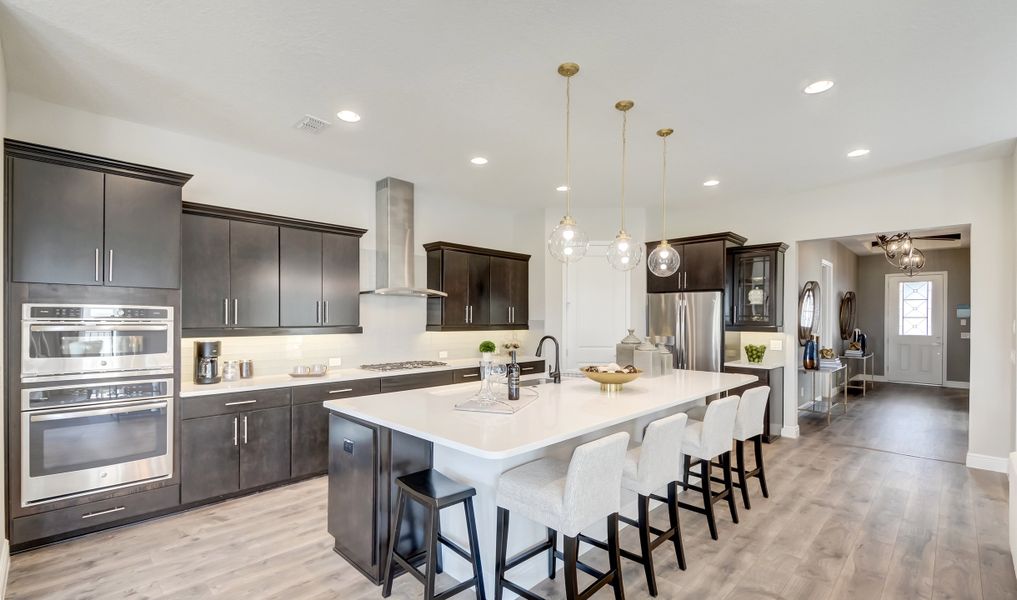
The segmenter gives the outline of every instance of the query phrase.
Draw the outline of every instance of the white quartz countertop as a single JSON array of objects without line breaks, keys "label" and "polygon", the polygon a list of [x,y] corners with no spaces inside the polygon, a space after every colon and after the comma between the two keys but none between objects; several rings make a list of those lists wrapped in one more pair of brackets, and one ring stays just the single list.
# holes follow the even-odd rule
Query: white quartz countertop
[{"label": "white quartz countertop", "polygon": [[[192,381],[182,381],[180,395],[182,398],[290,387],[404,375],[475,367],[479,365],[479,357],[470,359],[442,359],[441,362],[448,362],[446,366],[432,367],[381,372],[355,368],[329,370],[327,375],[320,377],[292,377],[286,374],[258,376],[231,382],[221,382],[217,384],[196,384]],[[546,359],[540,357],[524,356],[516,358],[520,363]],[[495,356],[494,363],[504,363],[508,361],[508,356]]]},{"label": "white quartz countertop", "polygon": [[546,384],[523,388],[523,394],[538,392],[539,398],[512,415],[456,411],[453,406],[472,396],[477,390],[476,383],[405,391],[354,398],[324,401],[329,410],[385,427],[478,457],[495,460],[509,458],[684,404],[690,404],[711,395],[756,381],[752,375],[680,370],[671,375],[639,379],[626,385],[620,392],[602,394],[598,384],[590,380],[566,378],[562,384]]},{"label": "white quartz countertop", "polygon": [[752,369],[767,370],[783,367],[784,366],[783,362],[774,360],[768,360],[764,359],[761,363],[753,363],[746,360],[738,360],[728,361],[724,363],[724,367],[732,367]]}]

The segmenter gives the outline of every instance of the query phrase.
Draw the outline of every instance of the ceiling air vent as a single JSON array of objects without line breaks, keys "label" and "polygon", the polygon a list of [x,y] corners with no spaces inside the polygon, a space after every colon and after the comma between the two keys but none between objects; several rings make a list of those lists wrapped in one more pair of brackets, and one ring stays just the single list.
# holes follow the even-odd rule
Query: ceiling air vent
[{"label": "ceiling air vent", "polygon": [[331,125],[332,123],[311,115],[305,115],[296,125],[297,129],[306,131],[310,133],[318,133]]}]

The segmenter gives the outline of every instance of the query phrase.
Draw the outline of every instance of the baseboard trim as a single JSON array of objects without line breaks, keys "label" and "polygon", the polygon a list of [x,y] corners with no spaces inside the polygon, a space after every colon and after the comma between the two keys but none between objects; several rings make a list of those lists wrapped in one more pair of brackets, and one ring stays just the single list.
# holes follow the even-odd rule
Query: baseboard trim
[{"label": "baseboard trim", "polygon": [[948,388],[959,389],[970,389],[970,385],[969,382],[963,381],[952,381],[948,380],[944,382],[944,387]]},{"label": "baseboard trim", "polygon": [[10,564],[10,548],[8,540],[4,538],[2,548],[0,548],[0,598],[4,598],[6,595],[6,588],[8,580]]},{"label": "baseboard trim", "polygon": [[800,438],[800,427],[797,425],[794,426],[783,426],[781,430],[781,436],[793,439]]},{"label": "baseboard trim", "polygon": [[1005,457],[999,457],[973,453],[969,452],[966,457],[966,466],[970,468],[1001,473],[1008,473],[1008,459]]}]

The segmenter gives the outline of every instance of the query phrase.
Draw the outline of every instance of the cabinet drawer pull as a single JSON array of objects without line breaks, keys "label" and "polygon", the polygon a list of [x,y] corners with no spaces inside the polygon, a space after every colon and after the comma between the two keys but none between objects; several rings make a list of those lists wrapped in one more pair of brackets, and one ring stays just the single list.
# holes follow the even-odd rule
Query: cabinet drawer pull
[{"label": "cabinet drawer pull", "polygon": [[479,377],[479,373],[471,373],[469,374],[463,374],[462,377],[465,378],[470,378]]},{"label": "cabinet drawer pull", "polygon": [[113,508],[105,510],[97,511],[81,515],[81,519],[86,519],[104,515],[113,513],[125,510],[126,506],[118,506]]},{"label": "cabinet drawer pull", "polygon": [[529,367],[523,367],[521,368],[521,372],[524,372],[531,371],[535,370],[535,367],[531,366]]},{"label": "cabinet drawer pull", "polygon": [[239,405],[252,404],[257,402],[257,400],[245,400],[243,401],[228,402],[223,405],[225,406],[234,406]]},{"label": "cabinet drawer pull", "polygon": [[343,388],[341,389],[331,390],[327,392],[330,394],[346,393],[354,391],[354,389],[352,388]]}]

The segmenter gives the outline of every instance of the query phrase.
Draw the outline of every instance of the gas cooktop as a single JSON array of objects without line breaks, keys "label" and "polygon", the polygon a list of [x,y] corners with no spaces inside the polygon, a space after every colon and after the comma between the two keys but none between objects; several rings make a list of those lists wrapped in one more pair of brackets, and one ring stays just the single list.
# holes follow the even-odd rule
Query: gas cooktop
[{"label": "gas cooktop", "polygon": [[446,362],[423,360],[421,361],[408,361],[387,363],[369,364],[360,365],[361,369],[384,372],[389,371],[405,370],[447,366]]}]

